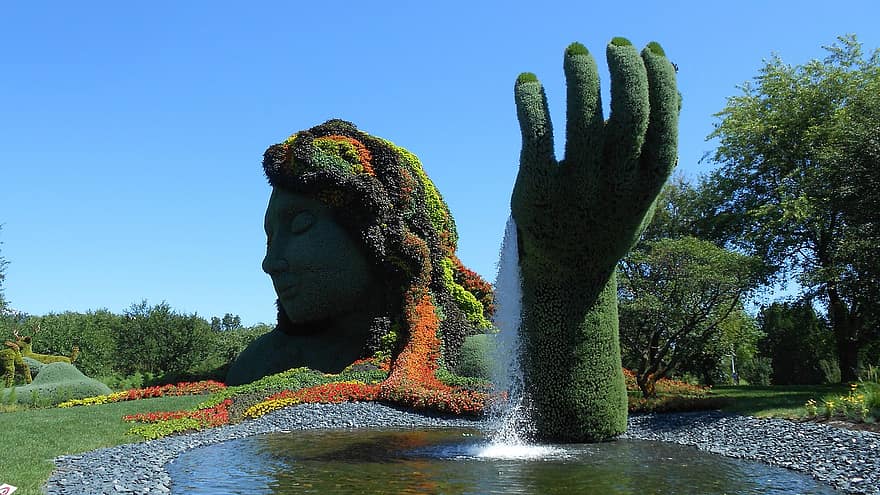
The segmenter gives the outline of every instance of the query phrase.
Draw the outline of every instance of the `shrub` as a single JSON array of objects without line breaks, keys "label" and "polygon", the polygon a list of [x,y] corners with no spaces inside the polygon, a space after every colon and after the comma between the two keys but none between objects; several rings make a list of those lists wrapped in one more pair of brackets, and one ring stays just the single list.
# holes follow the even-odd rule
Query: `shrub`
[{"label": "shrub", "polygon": [[759,345],[762,355],[772,358],[772,383],[776,385],[795,384],[817,384],[825,382],[839,382],[839,370],[836,374],[832,364],[834,347],[831,334],[826,323],[815,311],[810,301],[801,301],[793,303],[774,303],[762,309],[758,318],[761,329],[766,335]]},{"label": "shrub", "polygon": [[848,394],[844,396],[829,396],[822,399],[821,405],[812,399],[808,400],[804,406],[808,417],[822,416],[826,418],[839,417],[858,422],[866,421],[875,422],[880,418],[880,385],[870,382],[852,383]]},{"label": "shrub", "polygon": [[85,375],[94,376],[111,374],[117,365],[114,335],[122,329],[122,318],[104,309],[84,313],[66,312],[58,314],[52,313],[44,316],[28,318],[24,323],[22,333],[28,334],[27,328],[39,325],[41,331],[34,336],[34,351],[47,354],[69,356],[74,346],[79,346],[80,352],[75,364]]},{"label": "shrub", "polygon": [[748,384],[752,385],[765,386],[770,385],[773,371],[771,358],[757,356],[752,359],[741,362],[740,371],[741,376]]},{"label": "shrub", "polygon": [[145,301],[131,306],[125,313],[122,331],[116,334],[117,356],[120,371],[131,373],[138,371],[162,374],[178,374],[187,372],[204,360],[209,354],[212,336],[209,323],[196,315],[182,315],[174,312],[166,301],[151,307]]},{"label": "shrub", "polygon": [[100,382],[84,375],[73,365],[59,362],[45,365],[31,384],[1,391],[5,400],[12,402],[7,397],[11,394],[16,394],[17,403],[39,406],[54,405],[72,399],[79,399],[107,394],[111,392],[107,386]]},{"label": "shrub", "polygon": [[453,370],[455,374],[465,377],[473,377],[485,380],[491,380],[493,371],[493,357],[496,345],[494,335],[488,334],[479,334],[465,338],[460,351],[457,365]]}]

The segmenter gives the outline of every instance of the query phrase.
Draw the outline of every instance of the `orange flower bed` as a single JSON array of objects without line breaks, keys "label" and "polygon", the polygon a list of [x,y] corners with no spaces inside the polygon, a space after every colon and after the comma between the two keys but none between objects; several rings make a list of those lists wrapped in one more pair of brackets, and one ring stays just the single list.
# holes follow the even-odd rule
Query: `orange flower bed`
[{"label": "orange flower bed", "polygon": [[441,382],[436,376],[441,343],[438,337],[439,323],[434,305],[429,294],[423,293],[419,298],[415,289],[408,294],[406,312],[411,334],[406,345],[397,358],[388,379],[380,384],[379,399],[401,404],[420,409],[432,409],[454,413],[481,414],[486,402],[486,394],[452,387]]}]

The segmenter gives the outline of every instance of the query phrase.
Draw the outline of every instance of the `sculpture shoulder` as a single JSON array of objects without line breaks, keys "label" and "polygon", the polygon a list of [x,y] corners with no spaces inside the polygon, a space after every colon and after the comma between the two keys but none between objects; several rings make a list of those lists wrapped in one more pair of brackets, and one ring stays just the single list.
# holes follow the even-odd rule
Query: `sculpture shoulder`
[{"label": "sculpture shoulder", "polygon": [[276,328],[253,341],[235,360],[227,373],[226,384],[231,386],[249,383],[265,376],[281,372],[291,368],[299,359],[301,347],[296,339],[282,332]]}]

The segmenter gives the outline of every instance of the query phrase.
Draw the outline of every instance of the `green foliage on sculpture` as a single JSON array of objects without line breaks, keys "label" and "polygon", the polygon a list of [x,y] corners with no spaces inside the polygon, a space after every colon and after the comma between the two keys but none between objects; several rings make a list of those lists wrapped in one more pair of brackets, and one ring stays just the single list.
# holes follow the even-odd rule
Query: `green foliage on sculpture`
[{"label": "green foliage on sculpture", "polygon": [[461,376],[479,378],[485,380],[493,380],[493,359],[496,346],[495,334],[478,334],[466,338],[461,348],[459,355],[459,360],[454,370],[455,374]]},{"label": "green foliage on sculpture", "polygon": [[36,377],[45,365],[45,364],[38,361],[29,357],[22,356],[22,359],[27,366],[30,371],[32,378]]},{"label": "green foliage on sculpture", "polygon": [[0,403],[9,400],[10,394],[14,394],[15,401],[21,404],[41,406],[54,405],[72,399],[79,399],[108,394],[112,392],[107,386],[100,382],[83,375],[73,364],[58,362],[44,365],[39,374],[27,385],[3,390],[0,396]]},{"label": "green foliage on sculpture", "polygon": [[32,377],[29,367],[23,360],[18,344],[10,341],[5,341],[4,347],[0,348],[0,371],[5,389],[13,386],[16,374],[20,374],[24,379],[26,383],[31,383]]},{"label": "green foliage on sculpture", "polygon": [[564,67],[567,84],[567,109],[565,159],[555,160],[552,129],[545,93],[535,74],[523,73],[515,83],[515,100],[523,139],[519,171],[511,201],[512,215],[517,224],[523,289],[523,345],[521,358],[538,436],[545,440],[576,442],[605,440],[621,434],[626,428],[627,400],[619,350],[616,264],[634,244],[648,222],[655,199],[677,160],[677,130],[680,96],[676,88],[674,68],[656,43],[639,53],[627,39],[615,38],[606,49],[611,78],[611,114],[607,121],[603,118],[597,66],[585,46],[574,43],[565,50]]},{"label": "green foliage on sculpture", "polygon": [[70,364],[75,362],[79,354],[79,347],[74,345],[69,356],[63,356],[47,354],[37,353],[33,351],[33,336],[17,336],[16,344],[21,348],[22,357],[26,357],[44,364],[49,364],[55,362],[62,362]]},{"label": "green foliage on sculpture", "polygon": [[454,368],[463,339],[491,328],[492,286],[463,266],[455,255],[458,237],[450,210],[415,155],[391,142],[360,131],[351,123],[334,119],[296,134],[266,150],[262,167],[273,189],[266,214],[267,251],[262,268],[271,276],[278,298],[278,326],[248,347],[231,366],[226,384],[237,385],[300,366],[336,373],[358,360],[369,358],[386,361],[391,370],[378,397],[401,402],[426,404],[448,392],[450,387],[436,378],[440,367]]}]

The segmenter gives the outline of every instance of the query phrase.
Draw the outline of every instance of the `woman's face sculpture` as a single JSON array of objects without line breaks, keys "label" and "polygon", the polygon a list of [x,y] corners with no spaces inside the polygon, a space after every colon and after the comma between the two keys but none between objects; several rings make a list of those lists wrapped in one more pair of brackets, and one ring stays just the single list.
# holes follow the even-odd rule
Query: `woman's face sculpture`
[{"label": "woman's face sculpture", "polygon": [[262,264],[263,270],[270,275],[278,298],[291,323],[295,325],[336,319],[365,309],[377,282],[364,251],[335,220],[330,207],[311,197],[276,188],[272,192],[265,216],[265,229],[267,237],[267,252]]},{"label": "woman's face sculpture", "polygon": [[[455,256],[456,231],[450,212],[416,156],[386,140],[359,131],[352,123],[335,119],[296,134],[266,150],[262,167],[273,190],[264,219],[268,243],[262,270],[271,276],[279,303],[278,326],[250,344],[233,363],[227,376],[227,384],[247,383],[267,375],[302,366],[327,372],[338,372],[355,361],[375,354],[393,358],[405,355],[407,373],[425,366],[438,366],[441,353],[448,364],[454,366],[462,340],[476,329],[489,328],[488,312],[474,294],[491,297],[491,287],[476,274],[467,270]],[[335,206],[316,200],[316,194]]]}]

